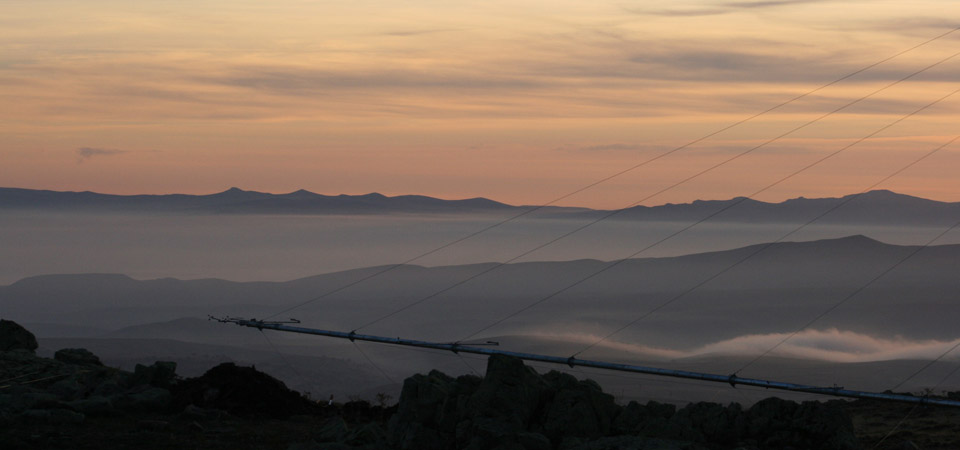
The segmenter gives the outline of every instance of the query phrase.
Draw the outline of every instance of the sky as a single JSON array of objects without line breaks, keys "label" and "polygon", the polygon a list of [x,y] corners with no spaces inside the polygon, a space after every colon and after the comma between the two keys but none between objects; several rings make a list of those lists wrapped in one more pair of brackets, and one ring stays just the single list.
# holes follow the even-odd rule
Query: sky
[{"label": "sky", "polygon": [[[638,1],[486,1],[136,0],[4,0],[0,10],[0,186],[122,194],[213,193],[232,187],[278,193],[303,189],[326,194],[422,194],[445,198],[487,197],[514,204],[542,204],[686,144],[959,27],[960,3],[950,0],[901,1],[761,0],[646,2]],[[559,202],[563,204],[607,208],[753,195],[764,201],[858,193],[960,134],[960,93],[945,99],[861,142],[856,141],[960,88],[960,30]],[[877,187],[938,200],[960,201],[955,175],[960,166],[960,143],[953,143]],[[833,114],[828,113],[933,64],[931,68]],[[782,182],[777,181],[843,148],[842,152]],[[751,152],[713,170],[706,170],[756,146]],[[793,132],[789,131],[825,115],[821,120]]]}]

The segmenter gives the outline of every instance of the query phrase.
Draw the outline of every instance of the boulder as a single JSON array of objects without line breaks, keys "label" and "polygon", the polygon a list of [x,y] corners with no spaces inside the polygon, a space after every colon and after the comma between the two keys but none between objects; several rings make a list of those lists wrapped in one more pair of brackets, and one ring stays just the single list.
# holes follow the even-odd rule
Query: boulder
[{"label": "boulder", "polygon": [[397,411],[390,423],[390,441],[400,449],[427,448],[463,448],[479,450],[517,448],[540,449],[553,448],[553,442],[572,435],[594,438],[610,433],[613,419],[619,415],[620,407],[615,404],[612,396],[603,393],[598,384],[588,380],[580,381],[570,375],[554,372],[542,376],[518,359],[499,355],[489,357],[487,371],[483,378],[465,376],[455,379],[437,371],[411,377],[405,381]]},{"label": "boulder", "polygon": [[480,378],[471,376],[465,376],[455,379],[437,371],[432,371],[426,375],[417,374],[405,380],[396,412],[390,421],[389,430],[390,440],[402,449],[427,448],[447,448],[459,441],[458,434],[462,435],[464,431],[460,425],[466,418],[466,404],[480,383]]},{"label": "boulder", "polygon": [[121,384],[116,381],[112,380],[108,380],[98,384],[92,391],[91,395],[95,396],[112,397],[118,395],[122,393],[126,390]]},{"label": "boulder", "polygon": [[359,426],[351,430],[345,438],[345,443],[354,446],[372,446],[378,448],[383,448],[387,438],[386,432],[377,423],[368,423]]},{"label": "boulder", "polygon": [[162,388],[148,386],[141,389],[137,389],[117,397],[113,402],[117,408],[125,411],[136,412],[166,412],[171,409],[172,401],[172,395],[170,391]]},{"label": "boulder", "polygon": [[397,417],[404,423],[416,423],[429,426],[433,428],[445,428],[449,431],[449,422],[444,413],[451,401],[451,396],[457,388],[455,379],[435,370],[426,375],[417,374],[405,380],[401,393],[401,399],[398,405]]},{"label": "boulder", "polygon": [[516,448],[521,449],[518,433],[533,431],[531,425],[539,421],[537,414],[546,400],[552,397],[548,383],[532,368],[525,365],[521,359],[500,355],[493,355],[488,358],[487,372],[466,402],[461,405],[465,410],[457,415],[467,420],[457,434],[458,445],[468,441],[467,448],[473,450],[484,450]]},{"label": "boulder", "polygon": [[681,409],[671,417],[667,426],[659,433],[650,433],[657,437],[671,438],[685,441],[716,444],[730,446],[735,444],[744,437],[746,429],[746,418],[740,405],[736,403],[725,406],[709,402],[700,402],[691,404]]},{"label": "boulder", "polygon": [[470,424],[468,431],[463,437],[464,441],[468,442],[467,448],[471,450],[489,450],[498,448],[519,446],[519,434],[524,432],[521,430],[517,430],[511,421],[495,417],[478,417],[469,422]]},{"label": "boulder", "polygon": [[226,411],[215,409],[201,408],[191,404],[186,406],[180,414],[180,418],[189,421],[204,422],[222,420],[230,417]]},{"label": "boulder", "polygon": [[526,450],[552,450],[553,447],[550,440],[545,435],[537,433],[527,432],[516,433],[517,443]]},{"label": "boulder", "polygon": [[824,402],[808,401],[801,404],[776,398],[769,398],[756,403],[747,413],[747,426],[749,437],[759,443],[761,448],[774,448],[788,446],[800,449],[808,448],[846,450],[859,449],[859,444],[854,434],[852,421],[844,408],[844,402],[839,400]]},{"label": "boulder", "polygon": [[49,407],[59,407],[60,403],[60,397],[46,392],[24,392],[22,393],[4,395],[0,400],[0,411],[4,411],[16,413],[31,409],[45,409]]},{"label": "boulder", "polygon": [[0,319],[0,351],[26,350],[32,353],[38,348],[38,344],[34,335],[16,322]]},{"label": "boulder", "polygon": [[147,366],[140,364],[136,364],[134,374],[126,381],[130,386],[140,385],[149,385],[162,388],[169,388],[174,382],[177,376],[176,371],[177,364],[175,362],[163,361],[156,361],[153,365]]},{"label": "boulder", "polygon": [[489,356],[486,374],[467,404],[472,416],[479,417],[497,418],[515,431],[525,430],[546,396],[548,385],[534,369],[525,365],[521,359],[500,355]]},{"label": "boulder", "polygon": [[393,447],[403,450],[430,449],[441,449],[450,448],[448,444],[449,436],[438,431],[438,430],[415,423],[407,425],[402,433],[396,433],[396,428],[391,421],[391,429],[390,441]]},{"label": "boulder", "polygon": [[93,366],[102,367],[103,365],[99,358],[94,354],[88,350],[81,348],[68,348],[59,350],[55,353],[54,358],[56,360],[68,364],[87,366]]},{"label": "boulder", "polygon": [[284,383],[271,376],[250,367],[240,367],[233,363],[223,363],[209,370],[201,377],[182,380],[176,384],[176,405],[181,409],[191,404],[203,408],[219,409],[240,417],[256,417],[285,418],[292,415],[309,413],[319,408],[315,403],[303,397],[298,393],[287,388]]},{"label": "boulder", "polygon": [[346,421],[351,423],[375,421],[381,418],[385,409],[379,406],[373,406],[370,402],[363,400],[352,400],[343,404],[340,408],[340,412],[342,416]]},{"label": "boulder", "polygon": [[320,429],[315,433],[314,438],[317,442],[343,442],[347,437],[349,433],[348,427],[345,421],[339,417],[334,417],[324,422]]},{"label": "boulder", "polygon": [[31,409],[23,412],[15,417],[23,422],[32,424],[39,423],[54,425],[81,424],[85,419],[85,415],[66,409]]},{"label": "boulder", "polygon": [[599,385],[591,380],[579,380],[568,374],[553,371],[543,376],[554,394],[542,409],[541,418],[543,433],[556,442],[562,437],[575,437],[596,438],[610,434],[613,421],[620,413],[621,407],[616,404],[613,396],[603,393]]},{"label": "boulder", "polygon": [[88,393],[88,388],[81,383],[76,376],[70,376],[54,383],[47,388],[47,392],[53,394],[66,401],[78,400],[84,397]]},{"label": "boulder", "polygon": [[574,440],[570,440],[566,445],[561,447],[561,450],[676,450],[709,450],[709,447],[694,443],[665,439],[636,436],[616,436],[612,437],[606,437],[590,441]]},{"label": "boulder", "polygon": [[119,410],[115,409],[110,399],[100,396],[90,396],[88,398],[71,402],[67,404],[74,410],[88,416],[113,416],[119,414]]},{"label": "boulder", "polygon": [[632,434],[646,436],[652,436],[664,433],[670,426],[670,420],[676,412],[675,405],[650,401],[644,406],[632,400],[627,406],[623,408],[612,424],[613,434],[617,435],[626,434]]}]

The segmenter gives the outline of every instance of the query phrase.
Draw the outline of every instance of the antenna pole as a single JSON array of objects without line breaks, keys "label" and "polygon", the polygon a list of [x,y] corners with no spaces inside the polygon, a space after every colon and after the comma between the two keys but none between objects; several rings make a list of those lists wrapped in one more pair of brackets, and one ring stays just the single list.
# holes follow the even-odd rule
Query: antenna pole
[{"label": "antenna pole", "polygon": [[361,334],[308,328],[286,325],[286,323],[300,323],[295,321],[282,323],[261,321],[254,319],[224,318],[215,318],[211,316],[210,319],[247,327],[322,336],[387,344],[484,355],[505,355],[527,360],[566,365],[573,367],[579,366],[634,373],[724,383],[734,386],[741,385],[788,391],[810,393],[838,397],[904,402],[918,404],[960,407],[960,401],[889,393],[880,393],[845,389],[839,386],[823,387],[740,377],[735,374],[723,375],[631,365],[564,357],[514,352],[457,343],[441,343]]}]

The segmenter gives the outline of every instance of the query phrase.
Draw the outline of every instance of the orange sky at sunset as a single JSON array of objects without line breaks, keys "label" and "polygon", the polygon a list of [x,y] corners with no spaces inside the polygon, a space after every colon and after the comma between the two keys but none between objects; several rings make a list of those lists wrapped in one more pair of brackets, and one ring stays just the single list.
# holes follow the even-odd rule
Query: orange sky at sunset
[{"label": "orange sky at sunset", "polygon": [[[861,1],[775,0],[648,2],[521,1],[228,1],[10,0],[0,8],[0,186],[113,193],[213,193],[231,187],[283,193],[302,188],[325,194],[381,192],[390,195],[417,193],[445,198],[486,197],[514,204],[540,204],[688,142],[960,26],[960,3],[953,1]],[[960,55],[960,30],[761,117],[569,199],[563,204],[610,208],[623,207],[940,60],[936,67],[645,203],[656,204],[748,195],[960,87]],[[960,133],[959,93],[758,196],[761,201],[857,193]],[[960,143],[949,146],[879,187],[939,200],[960,201],[956,180],[960,159]]]}]

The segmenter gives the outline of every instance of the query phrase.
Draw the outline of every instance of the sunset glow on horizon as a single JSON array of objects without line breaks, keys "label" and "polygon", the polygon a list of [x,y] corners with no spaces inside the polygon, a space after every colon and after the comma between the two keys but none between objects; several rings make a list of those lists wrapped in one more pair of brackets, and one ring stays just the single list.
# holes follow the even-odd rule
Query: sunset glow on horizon
[{"label": "sunset glow on horizon", "polygon": [[[198,2],[93,0],[16,1],[0,6],[0,186],[119,194],[214,193],[231,187],[270,192],[421,194],[444,198],[485,197],[512,204],[541,204],[676,148],[959,27],[960,3],[941,0],[911,2],[826,0],[630,2],[528,1],[446,2],[422,0],[406,2],[280,0],[276,2],[202,0]],[[757,146],[757,150],[643,202],[648,205],[749,195],[960,88],[960,30],[841,81],[790,104],[566,199],[559,204],[605,208],[625,207]],[[954,95],[756,196],[759,201],[858,193],[960,134],[960,96]],[[944,201],[960,201],[955,175],[960,167],[960,143],[954,143],[876,188]],[[767,145],[770,140],[929,66],[927,70]]]}]

